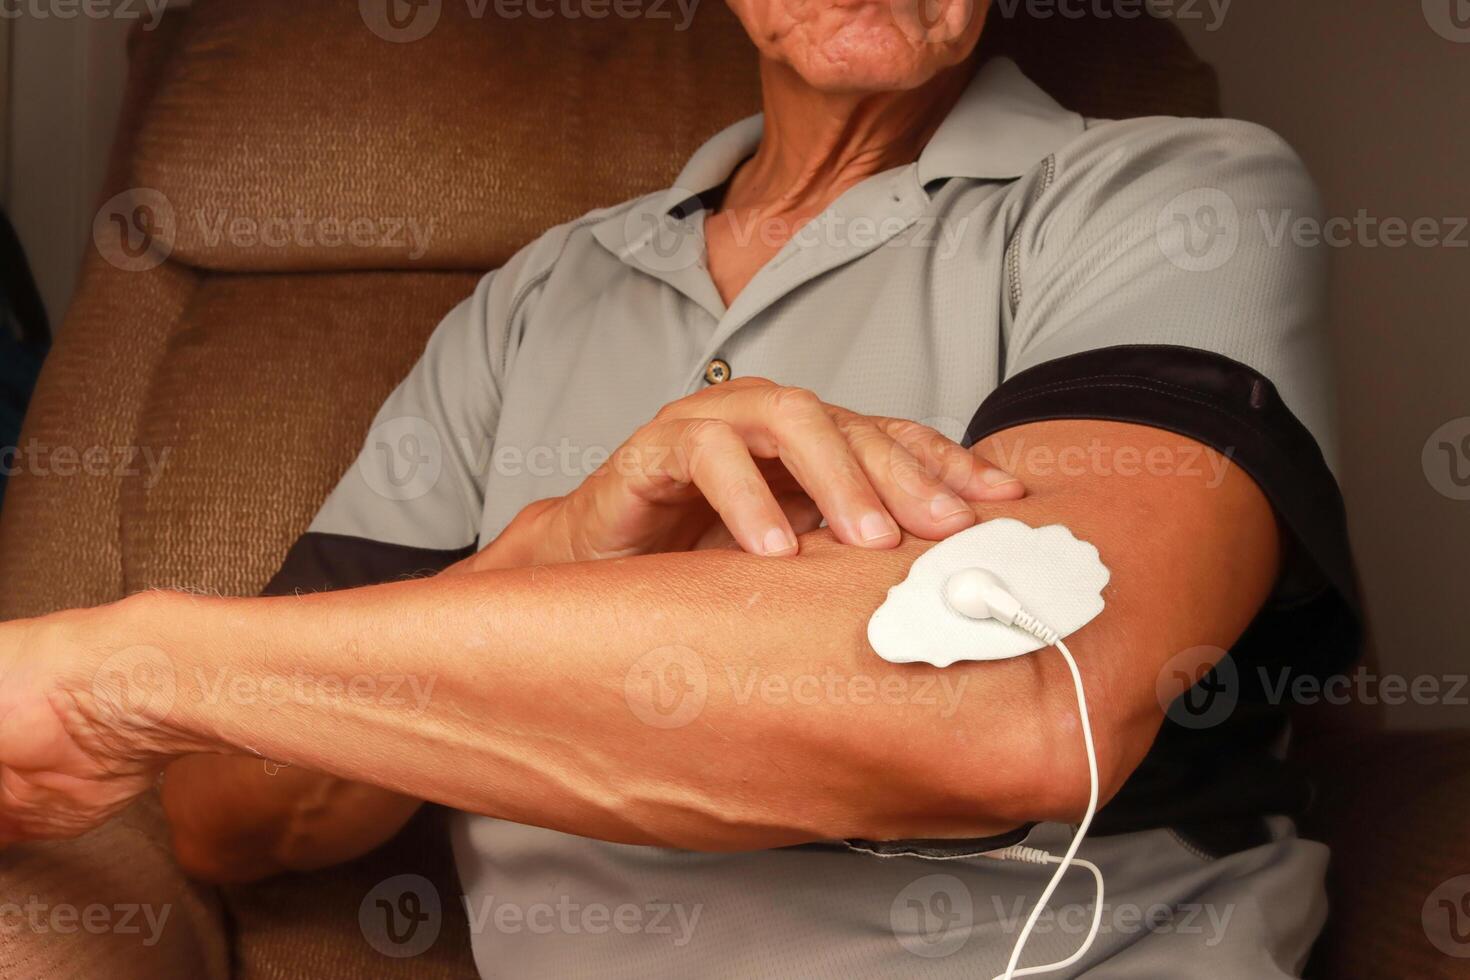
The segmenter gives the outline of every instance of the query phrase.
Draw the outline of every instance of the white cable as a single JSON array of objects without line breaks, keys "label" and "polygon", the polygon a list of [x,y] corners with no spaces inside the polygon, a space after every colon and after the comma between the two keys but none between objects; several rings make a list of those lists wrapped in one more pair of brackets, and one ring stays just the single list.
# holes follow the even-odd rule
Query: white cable
[{"label": "white cable", "polygon": [[[1015,943],[1005,971],[993,980],[1003,980],[1049,972],[1074,964],[1087,953],[1098,932],[1103,903],[1103,880],[1100,870],[1089,862],[1077,859],[1076,855],[1095,815],[1099,796],[1099,779],[1095,749],[1082,677],[1076,661],[1058,633],[1024,608],[995,573],[985,568],[973,567],[954,572],[944,583],[944,602],[955,612],[975,620],[993,619],[1016,628],[1058,649],[1069,668],[1074,684],[1089,770],[1089,800],[1084,817],[1064,856],[1060,858],[1035,848],[1011,847],[983,855],[1000,860],[1015,860],[1033,863],[1056,863],[1058,867],[1031,912]],[[1046,965],[1017,969],[1026,944],[1038,920],[1068,869],[1074,862],[1093,871],[1097,888],[1092,927],[1078,950],[1065,960]]]},{"label": "white cable", "polygon": [[[1012,624],[1057,647],[1068,665],[1074,683],[1089,769],[1090,791],[1086,812],[1068,849],[1060,859],[1044,851],[1027,848],[1010,848],[987,855],[1000,859],[1028,861],[1032,863],[1055,863],[1059,866],[1038,900],[1015,943],[1005,971],[993,980],[1004,980],[1050,972],[1067,967],[1079,961],[1089,950],[1099,930],[1104,898],[1104,885],[1100,868],[1088,861],[1075,857],[1095,815],[1099,794],[1099,779],[1094,744],[1081,674],[1072,654],[1058,635],[1024,610],[1017,610]],[[1041,914],[1069,867],[1075,864],[1085,867],[1093,873],[1097,885],[1093,919],[1089,932],[1079,948],[1068,958],[1053,963],[1017,969],[1024,948]]]}]

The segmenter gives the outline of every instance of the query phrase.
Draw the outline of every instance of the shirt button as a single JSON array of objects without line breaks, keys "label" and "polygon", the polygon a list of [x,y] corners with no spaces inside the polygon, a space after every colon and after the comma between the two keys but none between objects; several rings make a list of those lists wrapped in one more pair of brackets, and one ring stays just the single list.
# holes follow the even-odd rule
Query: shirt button
[{"label": "shirt button", "polygon": [[722,383],[732,378],[732,372],[729,363],[724,360],[717,358],[710,361],[704,373],[704,379],[708,384],[713,385]]}]

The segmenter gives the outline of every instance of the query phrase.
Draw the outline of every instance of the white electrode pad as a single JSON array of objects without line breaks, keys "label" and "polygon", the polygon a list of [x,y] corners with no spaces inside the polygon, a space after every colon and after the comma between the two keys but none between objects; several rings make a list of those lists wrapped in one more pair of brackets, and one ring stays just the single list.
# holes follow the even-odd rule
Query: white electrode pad
[{"label": "white electrode pad", "polygon": [[985,568],[1000,578],[1023,608],[1066,638],[1104,610],[1101,592],[1111,576],[1093,545],[1075,538],[1067,527],[1054,524],[1035,529],[1015,519],[1000,518],[972,527],[937,544],[913,563],[905,580],[891,588],[886,599],[869,620],[868,641],[883,659],[896,663],[924,662],[943,668],[961,660],[1002,660],[1042,649],[1045,643],[1023,631],[993,619],[974,620],[951,609],[945,598],[945,585],[951,575],[966,568]]}]

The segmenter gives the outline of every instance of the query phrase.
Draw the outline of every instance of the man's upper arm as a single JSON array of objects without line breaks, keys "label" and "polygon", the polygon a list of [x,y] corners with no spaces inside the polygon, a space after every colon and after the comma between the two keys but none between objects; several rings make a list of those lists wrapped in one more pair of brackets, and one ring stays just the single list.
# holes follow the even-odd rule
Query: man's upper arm
[{"label": "man's upper arm", "polygon": [[[1122,775],[1133,769],[1165,719],[1170,662],[1205,670],[1228,650],[1255,665],[1320,674],[1341,668],[1358,653],[1356,595],[1342,500],[1331,469],[1333,407],[1324,332],[1325,256],[1272,231],[1319,210],[1315,188],[1290,148],[1261,127],[1225,121],[1148,119],[1097,125],[1054,159],[1054,177],[1018,222],[1010,249],[1018,289],[1006,320],[1004,380],[975,413],[965,438],[1029,485],[1017,515],[1064,522],[1097,546],[1114,571],[1105,613],[1077,639],[1085,671],[1090,648],[1106,652],[1094,664],[1105,721],[1123,736],[1113,747]],[[1212,731],[1183,724],[1166,741],[1188,744],[1180,758],[1202,762],[1205,741],[1241,741],[1225,724]],[[1158,801],[1128,801],[1110,829],[1132,829],[1160,817]],[[1262,812],[1282,812],[1278,793]]]},{"label": "man's upper arm", "polygon": [[1325,252],[1275,233],[1284,225],[1320,211],[1315,186],[1291,148],[1262,127],[1233,121],[1154,118],[1096,125],[1057,156],[1054,179],[1013,232],[1020,295],[1008,315],[1005,379],[976,412],[966,435],[971,443],[1014,426],[1051,419],[1088,419],[1138,424],[1181,435],[1224,454],[1257,484],[1276,516],[1288,548],[1275,598],[1291,602],[1330,592],[1342,610],[1356,608],[1356,596],[1341,496],[1334,477],[1334,401],[1326,340]]},{"label": "man's upper arm", "polygon": [[[1271,506],[1255,482],[1223,454],[1192,439],[1148,426],[1083,418],[1022,423],[986,437],[977,448],[1018,475],[1028,487],[1027,498],[1003,506],[1003,513],[1033,526],[1061,523],[1096,548],[1110,572],[1103,614],[1067,640],[1085,676],[1106,801],[1144,757],[1164,719],[1167,703],[1160,700],[1160,677],[1183,654],[1191,672],[1210,668],[1243,634],[1271,592],[1279,569],[1279,538]],[[1078,711],[1064,664],[1052,655],[1036,666],[1047,675],[1048,711],[1058,723],[1051,774],[1070,773],[1076,806],[1085,803],[1087,783],[1079,742],[1069,724]]]}]

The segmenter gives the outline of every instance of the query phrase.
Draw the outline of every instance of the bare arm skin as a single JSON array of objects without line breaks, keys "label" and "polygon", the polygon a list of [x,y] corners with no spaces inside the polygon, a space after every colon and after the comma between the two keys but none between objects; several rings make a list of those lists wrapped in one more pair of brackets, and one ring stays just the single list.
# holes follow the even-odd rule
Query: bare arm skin
[{"label": "bare arm skin", "polygon": [[[452,574],[733,545],[752,553],[794,554],[797,534],[817,528],[824,518],[850,543],[881,549],[898,545],[898,527],[934,540],[974,522],[970,502],[1019,498],[1025,491],[1020,482],[927,427],[903,420],[868,417],[822,403],[811,393],[750,376],[672,402],[630,438],[611,461],[570,494],[532,504],[481,552],[447,571]],[[418,808],[418,800],[379,788],[295,767],[283,769],[252,758],[209,755],[183,757],[169,767],[161,792],[178,860],[195,877],[224,882],[256,879],[286,870],[307,870],[349,860],[388,840]],[[869,513],[887,530],[877,539],[864,539],[860,528]],[[779,542],[774,552],[766,545],[774,532]]]},{"label": "bare arm skin", "polygon": [[[1088,795],[1084,760],[1066,668],[1054,654],[949,668],[943,675],[965,689],[951,718],[913,700],[867,706],[823,696],[806,705],[741,697],[735,678],[837,674],[914,683],[940,673],[923,665],[889,666],[866,647],[865,620],[926,544],[907,539],[894,551],[875,552],[834,544],[817,531],[794,558],[773,562],[726,550],[463,575],[299,598],[226,600],[155,594],[96,610],[22,624],[0,634],[1,834],[12,839],[73,834],[104,819],[147,785],[160,764],[186,751],[245,751],[477,812],[608,840],[703,849],[748,849],[839,837],[964,837],[992,833],[1028,820],[1077,817]],[[981,518],[1004,513],[1035,525],[1060,521],[1097,546],[1113,573],[1105,614],[1070,639],[1089,688],[1105,797],[1112,795],[1148,749],[1164,713],[1155,693],[1159,669],[1180,650],[1205,644],[1228,648],[1269,594],[1279,558],[1274,518],[1255,484],[1231,467],[1213,473],[1207,455],[1183,458],[1190,441],[1146,428],[1108,423],[1054,422],[1016,428],[997,441],[994,458],[1023,460],[1015,471],[1032,491],[1022,502],[976,506]],[[254,680],[302,672],[317,678],[411,674],[436,683],[425,710],[288,697],[270,705],[195,700],[195,668]],[[696,718],[677,729],[647,725],[629,705],[627,674],[649,650],[672,645],[693,649],[706,667],[706,699]],[[139,642],[164,649],[178,666],[179,697],[157,726],[128,725],[93,682],[100,659]],[[1115,458],[1159,446],[1176,461],[1171,473],[1038,472],[1025,463],[1029,449],[1098,445]]]}]

